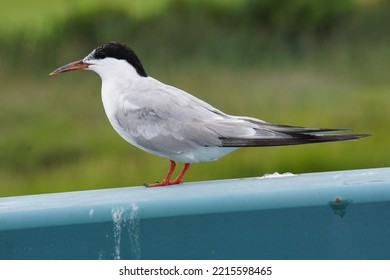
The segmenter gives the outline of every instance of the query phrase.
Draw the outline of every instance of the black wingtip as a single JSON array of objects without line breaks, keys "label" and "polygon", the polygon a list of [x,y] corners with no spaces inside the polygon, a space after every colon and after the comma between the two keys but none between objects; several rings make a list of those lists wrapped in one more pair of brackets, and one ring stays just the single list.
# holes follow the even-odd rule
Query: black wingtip
[{"label": "black wingtip", "polygon": [[293,145],[306,144],[328,142],[342,141],[355,140],[365,137],[372,136],[369,134],[303,134],[296,134],[286,135],[286,137],[274,138],[221,138],[222,146],[225,147],[248,147],[271,146],[278,146]]}]

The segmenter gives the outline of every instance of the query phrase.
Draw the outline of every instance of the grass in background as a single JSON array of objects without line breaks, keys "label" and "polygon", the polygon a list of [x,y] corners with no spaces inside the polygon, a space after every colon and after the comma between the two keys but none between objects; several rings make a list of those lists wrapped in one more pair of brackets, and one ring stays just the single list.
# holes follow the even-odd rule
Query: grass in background
[{"label": "grass in background", "polygon": [[[375,136],[358,141],[287,147],[241,149],[215,162],[194,164],[185,179],[189,181],[255,176],[276,172],[291,172],[296,173],[389,166],[387,144],[390,134],[387,128],[390,117],[389,103],[390,81],[388,38],[382,34],[372,34],[365,23],[376,17],[367,12],[350,18],[349,22],[327,36],[316,38],[304,35],[302,40],[298,41],[274,37],[267,41],[263,32],[257,38],[255,29],[239,27],[232,30],[213,18],[203,17],[187,22],[172,17],[152,18],[140,23],[126,21],[126,17],[107,17],[103,23],[113,22],[114,26],[129,25],[129,30],[113,32],[115,39],[130,43],[139,54],[148,73],[155,78],[183,89],[207,101],[229,114],[253,116],[275,123],[309,126],[352,128],[358,133],[371,133]],[[28,50],[19,44],[3,46],[10,53],[20,55],[13,57],[0,57],[0,80],[2,87],[0,94],[0,196],[101,188],[134,185],[161,180],[168,167],[168,161],[141,151],[122,140],[111,127],[104,113],[100,98],[100,79],[96,74],[84,71],[49,78],[48,73],[58,66],[83,57],[100,41],[110,40],[110,31],[91,31],[85,40],[87,30],[95,25],[82,11],[80,18],[88,18],[80,25],[80,34],[71,32],[79,22],[74,23],[76,16],[60,28],[57,36],[37,40],[30,44]],[[196,31],[200,23],[203,29]],[[373,36],[361,36],[362,32]]]}]

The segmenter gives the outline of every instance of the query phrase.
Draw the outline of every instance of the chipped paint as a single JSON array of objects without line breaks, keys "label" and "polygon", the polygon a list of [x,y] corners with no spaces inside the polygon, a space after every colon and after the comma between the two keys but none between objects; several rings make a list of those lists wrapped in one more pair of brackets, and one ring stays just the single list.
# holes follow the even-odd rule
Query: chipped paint
[{"label": "chipped paint", "polygon": [[346,212],[346,207],[353,202],[352,201],[352,200],[343,199],[340,197],[335,197],[335,199],[331,201],[329,201],[328,205],[330,206],[333,211],[335,215],[337,215],[342,218],[345,216]]}]

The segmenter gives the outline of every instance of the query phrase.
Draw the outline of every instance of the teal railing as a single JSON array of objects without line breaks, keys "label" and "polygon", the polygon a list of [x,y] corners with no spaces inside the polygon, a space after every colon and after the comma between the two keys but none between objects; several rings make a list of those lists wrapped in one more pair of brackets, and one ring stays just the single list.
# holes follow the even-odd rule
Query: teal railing
[{"label": "teal railing", "polygon": [[0,259],[390,259],[390,168],[373,169],[265,177],[204,182],[187,183],[175,186],[155,188],[135,187],[26,196],[0,198]]}]

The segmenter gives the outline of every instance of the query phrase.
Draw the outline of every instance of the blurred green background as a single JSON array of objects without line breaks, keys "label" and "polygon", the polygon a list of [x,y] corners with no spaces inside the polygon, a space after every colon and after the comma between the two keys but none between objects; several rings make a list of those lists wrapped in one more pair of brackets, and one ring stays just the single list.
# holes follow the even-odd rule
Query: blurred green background
[{"label": "blurred green background", "polygon": [[82,58],[99,45],[114,40],[126,43],[136,51],[144,65],[148,74],[166,83],[182,88],[228,113],[255,117],[276,123],[314,127],[350,128],[359,133],[373,133],[372,137],[357,141],[286,147],[241,149],[215,162],[194,164],[184,180],[189,181],[209,180],[262,175],[266,173],[281,172],[301,173],[390,166],[390,160],[388,151],[390,111],[390,1],[350,0],[283,0],[142,1],[69,1],[0,1],[0,196],[4,196],[137,185],[161,180],[167,171],[168,161],[141,151],[122,140],[111,127],[105,115],[100,98],[101,79],[95,73],[82,71],[49,77],[51,71],[64,64]]}]

